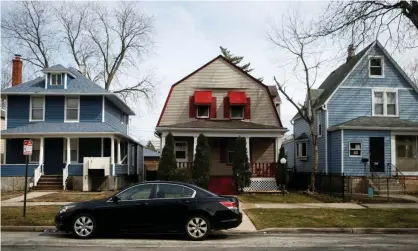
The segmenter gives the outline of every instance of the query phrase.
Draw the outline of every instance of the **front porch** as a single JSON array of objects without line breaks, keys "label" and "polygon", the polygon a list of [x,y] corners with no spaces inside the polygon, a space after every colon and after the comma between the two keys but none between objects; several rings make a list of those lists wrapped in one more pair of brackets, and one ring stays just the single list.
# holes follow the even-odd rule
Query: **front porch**
[{"label": "front porch", "polygon": [[[29,156],[29,167],[28,176],[35,189],[41,189],[43,183],[47,183],[50,188],[53,182],[56,188],[65,189],[69,180],[73,183],[71,187],[75,190],[82,190],[84,185],[83,179],[86,175],[94,181],[99,180],[106,185],[97,184],[103,190],[116,189],[108,186],[116,186],[115,178],[112,182],[108,182],[110,176],[116,177],[120,177],[137,175],[142,170],[139,166],[139,156],[142,156],[139,145],[131,139],[115,135],[91,136],[74,135],[63,137],[53,136],[26,135],[21,137],[5,138],[5,164],[1,165],[2,181],[7,178],[21,179],[24,177],[25,163],[25,157],[23,154],[23,139],[31,139],[33,142],[33,151],[31,156]],[[108,168],[100,168],[104,171],[96,170],[92,170],[89,165],[86,172],[84,167],[86,159],[91,157],[102,159]],[[57,177],[56,184],[46,177]],[[118,187],[124,185],[123,181],[119,181]],[[94,185],[88,189],[93,189]]]}]

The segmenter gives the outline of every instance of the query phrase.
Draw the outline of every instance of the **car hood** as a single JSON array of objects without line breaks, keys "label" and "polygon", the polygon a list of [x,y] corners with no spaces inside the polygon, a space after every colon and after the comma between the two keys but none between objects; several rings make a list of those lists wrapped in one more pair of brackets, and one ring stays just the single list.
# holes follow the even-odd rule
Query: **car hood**
[{"label": "car hood", "polygon": [[107,202],[109,198],[105,198],[103,199],[91,200],[87,201],[75,202],[67,204],[64,206],[69,206],[84,207],[88,207],[92,206],[99,205],[106,203],[106,200]]}]

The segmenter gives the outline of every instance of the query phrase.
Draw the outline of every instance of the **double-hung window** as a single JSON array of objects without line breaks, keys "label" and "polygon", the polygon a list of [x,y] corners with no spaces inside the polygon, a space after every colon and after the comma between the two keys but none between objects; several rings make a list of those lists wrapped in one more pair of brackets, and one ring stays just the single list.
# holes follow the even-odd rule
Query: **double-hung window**
[{"label": "double-hung window", "polygon": [[37,163],[39,162],[40,154],[40,139],[32,139],[32,155],[29,155],[29,162],[32,163]]},{"label": "double-hung window", "polygon": [[244,106],[238,105],[232,105],[230,109],[231,119],[244,119]]},{"label": "double-hung window", "polygon": [[65,121],[68,122],[77,122],[79,121],[79,117],[80,101],[79,97],[66,97],[65,100]]},{"label": "double-hung window", "polygon": [[30,120],[33,121],[44,121],[45,109],[45,97],[39,97],[33,96],[35,97],[31,97],[30,104]]},{"label": "double-hung window", "polygon": [[384,77],[384,62],[382,57],[370,57],[369,60],[369,77],[372,78],[380,78]]},{"label": "double-hung window", "polygon": [[297,158],[303,158],[301,159],[307,158],[307,141],[303,141],[305,142],[297,142],[296,145],[296,154]]},{"label": "double-hung window", "polygon": [[227,162],[228,164],[232,164],[233,160],[234,151],[235,143],[235,139],[231,139],[228,141],[227,150]]},{"label": "double-hung window", "polygon": [[182,162],[186,162],[188,161],[187,154],[187,147],[188,149],[187,141],[176,141],[175,144],[175,152],[176,160]]},{"label": "double-hung window", "polygon": [[[70,141],[70,155],[71,163],[78,163],[79,145],[79,143],[78,138],[71,138]],[[64,146],[63,157],[64,155],[63,162],[66,163],[67,163],[67,143],[65,139],[64,142]]]},{"label": "double-hung window", "polygon": [[360,143],[349,143],[349,156],[352,157],[361,157],[362,155],[362,144]]},{"label": "double-hung window", "polygon": [[397,116],[398,114],[398,102],[397,93],[398,92],[394,91],[375,90],[373,93],[373,115],[376,116]]},{"label": "double-hung window", "polygon": [[208,105],[198,105],[197,108],[197,118],[209,118],[209,112],[210,110]]}]

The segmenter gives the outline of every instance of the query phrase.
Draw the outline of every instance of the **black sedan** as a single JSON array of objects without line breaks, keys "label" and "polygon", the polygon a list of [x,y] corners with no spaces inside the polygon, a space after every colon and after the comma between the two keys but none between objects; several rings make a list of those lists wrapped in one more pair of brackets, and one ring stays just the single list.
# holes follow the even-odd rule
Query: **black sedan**
[{"label": "black sedan", "polygon": [[194,185],[178,182],[154,181],[135,184],[117,193],[112,197],[100,200],[95,200],[69,204],[62,207],[55,218],[56,228],[62,231],[70,231],[78,238],[90,238],[99,232],[116,231],[142,232],[149,233],[164,233],[179,232],[186,233],[191,240],[201,240],[207,237],[212,230],[216,230],[234,228],[240,225],[242,221],[242,215],[239,210],[239,201],[233,196],[220,196]]}]

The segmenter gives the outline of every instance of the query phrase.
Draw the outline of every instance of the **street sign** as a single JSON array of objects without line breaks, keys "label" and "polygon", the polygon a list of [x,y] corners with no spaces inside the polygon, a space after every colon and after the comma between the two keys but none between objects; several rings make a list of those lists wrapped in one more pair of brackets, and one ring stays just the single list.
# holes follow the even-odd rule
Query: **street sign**
[{"label": "street sign", "polygon": [[23,155],[32,155],[32,147],[33,143],[32,140],[24,140],[24,144]]}]

